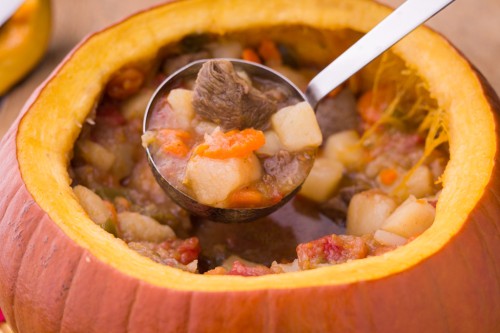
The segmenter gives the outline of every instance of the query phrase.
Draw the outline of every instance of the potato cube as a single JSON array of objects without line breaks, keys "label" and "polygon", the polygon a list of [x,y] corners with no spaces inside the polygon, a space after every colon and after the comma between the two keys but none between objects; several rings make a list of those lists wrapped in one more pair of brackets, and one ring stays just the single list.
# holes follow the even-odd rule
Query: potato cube
[{"label": "potato cube", "polygon": [[374,233],[374,240],[383,245],[392,246],[399,246],[404,245],[409,241],[405,238],[399,235],[380,229]]},{"label": "potato cube", "polygon": [[197,155],[190,159],[187,165],[185,183],[192,188],[197,200],[201,203],[209,205],[216,205],[224,201],[231,192],[260,178],[261,176],[261,169],[260,162],[253,153],[247,158],[210,159],[212,158],[201,157]]},{"label": "potato cube", "polygon": [[380,228],[383,223],[387,219],[397,206],[394,200],[386,194],[378,190],[369,190],[355,194],[349,204],[347,216],[347,226],[346,233],[351,235],[360,236],[373,233]]},{"label": "potato cube", "polygon": [[353,130],[343,131],[332,135],[328,138],[324,150],[325,157],[340,161],[348,170],[359,170],[366,162],[366,154],[361,144],[359,135],[356,131]]},{"label": "potato cube", "polygon": [[265,144],[257,150],[255,151],[259,154],[271,156],[276,154],[281,150],[283,149],[283,146],[278,136],[275,131],[270,130],[265,132],[264,131],[265,140]]},{"label": "potato cube", "polygon": [[226,42],[209,44],[208,47],[209,48],[213,58],[240,58],[241,54],[242,54],[243,48],[240,42],[233,41],[235,42],[228,41],[230,42]]},{"label": "potato cube", "polygon": [[432,174],[430,170],[427,166],[422,165],[417,168],[408,180],[406,184],[407,190],[409,194],[413,195],[418,198],[421,198],[426,196],[432,194],[433,190],[433,178]]},{"label": "potato cube", "polygon": [[133,156],[134,156],[134,148],[132,144],[126,143],[115,143],[112,148],[115,158],[112,168],[110,170],[112,175],[117,179],[121,180],[126,177],[129,176],[133,169],[135,164]]},{"label": "potato cube", "polygon": [[298,264],[298,259],[295,259],[293,262],[284,264],[273,261],[270,268],[273,272],[278,273],[287,273],[300,271],[299,262]]},{"label": "potato cube", "polygon": [[343,175],[343,167],[341,163],[321,157],[316,159],[312,168],[308,176],[303,184],[299,193],[303,196],[317,202],[323,202],[331,196],[337,188]]},{"label": "potato cube", "polygon": [[195,114],[193,104],[192,105],[193,97],[193,91],[179,88],[171,90],[167,98],[167,101],[171,108],[174,115],[175,115],[174,119],[178,128],[185,129],[189,128],[191,120],[193,119]]},{"label": "potato cube", "polygon": [[393,212],[382,225],[380,229],[408,238],[416,236],[422,233],[433,224],[435,213],[435,208],[424,199],[417,199],[413,196],[411,196],[399,206]]},{"label": "potato cube", "polygon": [[95,142],[89,140],[85,140],[77,143],[77,150],[81,155],[84,160],[88,163],[94,166],[100,170],[105,172],[110,170],[116,158],[114,154],[103,146]]},{"label": "potato cube", "polygon": [[132,96],[123,102],[121,106],[122,113],[124,117],[128,120],[134,119],[135,118],[142,119],[149,102],[155,90],[149,89],[144,89],[137,94]]},{"label": "potato cube", "polygon": [[92,221],[101,226],[105,225],[107,221],[113,218],[113,214],[107,206],[102,198],[91,190],[81,185],[78,185],[73,188],[73,191],[77,198],[80,204],[88,215]]},{"label": "potato cube", "polygon": [[158,243],[166,240],[175,238],[175,234],[171,227],[161,224],[151,217],[134,212],[129,212],[127,211],[117,214],[119,228],[122,238],[128,242],[131,241],[144,241]]},{"label": "potato cube", "polygon": [[208,121],[201,121],[196,124],[195,123],[195,128],[194,128],[196,133],[201,135],[208,134],[212,134],[218,127],[218,125],[212,122]]},{"label": "potato cube", "polygon": [[274,114],[271,118],[272,127],[277,134],[284,147],[290,151],[299,151],[311,147],[318,147],[322,141],[322,136],[313,108],[306,102],[302,102],[297,104],[283,108]]}]

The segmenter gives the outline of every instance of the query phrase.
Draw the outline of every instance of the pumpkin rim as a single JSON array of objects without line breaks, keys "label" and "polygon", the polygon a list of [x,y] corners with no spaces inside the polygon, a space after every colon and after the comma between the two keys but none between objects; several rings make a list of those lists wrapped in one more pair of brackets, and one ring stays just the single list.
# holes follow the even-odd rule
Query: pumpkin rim
[{"label": "pumpkin rim", "polygon": [[[110,75],[123,65],[136,59],[152,57],[160,47],[189,33],[200,31],[217,33],[226,31],[278,25],[299,24],[320,29],[333,29],[348,28],[359,31],[367,31],[390,12],[387,7],[367,0],[320,0],[297,2],[256,0],[251,2],[240,0],[228,7],[228,0],[192,0],[171,2],[134,15],[114,25],[89,36],[73,50],[34,94],[25,107],[20,122],[16,139],[19,168],[26,187],[37,203],[66,235],[97,258],[125,274],[157,286],[178,290],[222,291],[231,290],[279,289],[344,284],[378,279],[405,271],[439,252],[460,230],[467,221],[468,216],[480,200],[493,172],[497,146],[493,113],[480,81],[468,62],[442,37],[428,28],[422,26],[393,47],[392,51],[399,56],[425,80],[431,93],[441,106],[449,110],[450,161],[443,177],[444,188],[437,206],[436,217],[433,226],[409,244],[380,256],[307,271],[249,278],[237,276],[213,276],[197,275],[159,264],[139,255],[92,222],[77,201],[71,190],[67,169],[70,154],[81,127]],[[92,53],[101,51],[111,39],[120,40],[120,36],[127,36],[111,52],[99,57],[99,65],[92,61]],[[163,22],[170,22],[168,32],[152,29]],[[181,13],[188,13],[193,17],[188,24]],[[83,69],[87,70],[75,80],[73,75]],[[317,6],[331,4],[319,13]],[[454,73],[447,72],[439,67],[446,68],[454,67]],[[215,15],[215,10],[222,7],[228,9]],[[119,60],[111,59],[113,54],[120,54]],[[460,73],[461,80],[455,80],[455,73]],[[85,94],[79,94],[81,87],[86,89]],[[66,96],[57,95],[63,88]],[[274,15],[279,7],[281,15]],[[483,133],[480,138],[472,133]]]}]

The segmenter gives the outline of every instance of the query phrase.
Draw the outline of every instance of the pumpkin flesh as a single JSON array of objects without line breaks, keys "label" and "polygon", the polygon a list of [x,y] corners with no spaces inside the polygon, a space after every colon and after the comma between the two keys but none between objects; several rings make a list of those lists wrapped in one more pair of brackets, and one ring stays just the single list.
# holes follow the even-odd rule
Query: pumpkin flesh
[{"label": "pumpkin flesh", "polygon": [[[216,331],[224,319],[224,327],[241,331],[299,331],[306,326],[316,331],[358,331],[364,329],[378,331],[419,331],[424,326],[429,331],[464,331],[482,324],[483,331],[492,331],[500,325],[498,315],[493,312],[499,301],[493,296],[499,294],[499,229],[500,204],[495,189],[499,188],[498,171],[498,116],[494,113],[498,106],[494,95],[488,101],[480,79],[467,62],[442,39],[427,29],[419,29],[392,50],[422,77],[432,95],[449,114],[450,161],[443,180],[444,185],[433,226],[413,242],[387,255],[304,272],[247,279],[240,277],[198,276],[154,264],[130,250],[90,221],[72,193],[66,167],[81,125],[112,74],[124,65],[138,59],[152,59],[160,47],[195,31],[220,32],[276,25],[300,24],[321,29],[350,29],[365,32],[389,12],[372,2],[324,1],[286,3],[282,1],[238,2],[238,16],[231,11],[215,12],[225,1],[198,1],[175,2],[138,15],[118,25],[92,36],[73,52],[29,102],[22,116],[3,140],[1,169],[10,171],[0,182],[7,194],[0,202],[1,213],[0,234],[12,261],[2,261],[0,304],[10,322],[20,332],[84,330],[92,325],[101,331],[150,330],[160,327],[166,331],[188,326],[190,331]],[[122,40],[111,52],[101,52],[110,39]],[[406,298],[409,283],[418,294]],[[187,22],[180,13],[190,13],[192,19]],[[481,278],[481,284],[468,284],[473,278]],[[153,306],[155,310],[146,314],[142,307]],[[394,321],[395,301],[400,320]],[[161,317],[166,311],[170,314],[166,323]],[[101,51],[98,64],[93,55]],[[221,309],[215,314],[206,310],[214,308]],[[81,313],[82,306],[94,312]],[[455,71],[442,71],[451,66]],[[453,259],[461,262],[449,265]],[[420,317],[411,315],[418,310]]]}]

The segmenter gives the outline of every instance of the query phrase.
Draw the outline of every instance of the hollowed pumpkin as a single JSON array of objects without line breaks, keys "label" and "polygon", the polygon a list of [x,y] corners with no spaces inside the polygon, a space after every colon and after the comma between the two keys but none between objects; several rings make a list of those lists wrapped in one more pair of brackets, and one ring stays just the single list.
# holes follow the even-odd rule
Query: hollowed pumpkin
[{"label": "hollowed pumpkin", "polygon": [[26,0],[17,11],[4,26],[0,27],[0,95],[2,95],[33,68],[40,61],[48,46],[51,23],[50,4],[50,0]]},{"label": "hollowed pumpkin", "polygon": [[219,34],[267,27],[299,25],[318,29],[366,32],[390,12],[386,7],[366,0],[252,0],[193,0],[170,3],[141,13],[89,37],[76,48],[29,100],[23,112],[1,143],[0,252],[0,306],[12,327],[19,332],[185,332],[498,332],[500,328],[500,235],[499,100],[489,86],[468,62],[444,39],[427,28],[420,28],[394,47],[393,52],[421,77],[439,106],[447,111],[451,159],[443,178],[444,187],[437,207],[436,220],[430,229],[409,244],[384,255],[303,272],[253,277],[196,275],[156,264],[134,252],[90,221],[71,190],[67,168],[74,143],[86,118],[112,74],[127,63],[154,58],[161,47],[192,33],[205,32]]}]

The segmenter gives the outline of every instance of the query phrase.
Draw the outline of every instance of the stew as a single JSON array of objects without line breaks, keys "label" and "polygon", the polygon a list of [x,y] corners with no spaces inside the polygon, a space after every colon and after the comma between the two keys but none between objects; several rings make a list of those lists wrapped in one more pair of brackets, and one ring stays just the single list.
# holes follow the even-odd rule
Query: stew
[{"label": "stew", "polygon": [[[73,183],[74,193],[89,216],[95,223],[122,240],[133,250],[159,263],[195,273],[253,276],[310,269],[383,254],[411,241],[432,225],[441,187],[439,181],[448,160],[446,129],[442,120],[445,114],[427,92],[424,83],[392,54],[387,54],[334,91],[318,105],[317,115],[322,143],[315,141],[295,150],[287,146],[272,120],[282,109],[303,107],[281,95],[279,91],[266,83],[230,70],[223,73],[255,90],[255,97],[266,112],[261,118],[248,120],[243,111],[228,109],[226,103],[212,99],[210,82],[184,82],[167,96],[155,112],[150,133],[141,138],[142,119],[146,105],[158,84],[176,69],[196,59],[216,57],[237,57],[262,63],[282,72],[300,87],[335,55],[327,48],[314,56],[301,49],[314,36],[328,46],[327,37],[348,44],[358,37],[354,32],[334,32],[330,35],[300,27],[288,27],[301,32],[296,36],[308,36],[299,42],[287,40],[279,31],[259,31],[231,36],[194,35],[166,48],[157,59],[126,65],[111,78],[102,97],[88,118],[77,141],[69,170]],[[143,142],[151,147],[167,176],[185,191],[210,204],[233,207],[265,205],[283,196],[304,173],[310,172],[298,195],[281,209],[267,217],[247,224],[222,224],[190,216],[167,197],[153,178],[142,146]],[[206,172],[225,179],[223,183],[217,179],[200,185],[197,180]],[[294,135],[299,130],[287,125],[282,129]],[[238,179],[227,187],[229,174]],[[314,164],[310,163],[312,156],[316,156]]]}]

